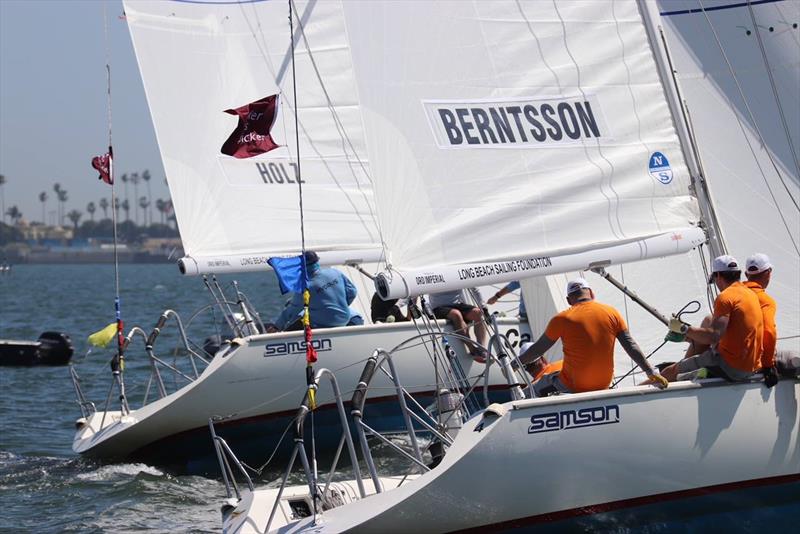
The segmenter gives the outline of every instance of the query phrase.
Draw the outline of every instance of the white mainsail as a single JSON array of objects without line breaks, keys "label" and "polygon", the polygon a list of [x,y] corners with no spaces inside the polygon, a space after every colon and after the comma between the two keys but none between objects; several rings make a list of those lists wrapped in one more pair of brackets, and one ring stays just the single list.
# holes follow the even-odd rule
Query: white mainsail
[{"label": "white mainsail", "polygon": [[[690,179],[637,5],[632,2],[495,2],[408,3],[404,2],[345,3],[344,8],[374,179],[377,205],[390,264],[395,272],[415,272],[401,282],[398,291],[421,292],[441,290],[446,285],[475,285],[529,275],[584,269],[597,260],[631,261],[684,252],[705,238],[693,225],[700,219],[696,199],[690,194]],[[611,251],[628,248],[618,259]],[[598,41],[594,36],[602,33],[612,37]]]},{"label": "white mainsail", "polygon": [[[299,130],[306,247],[318,250],[325,263],[342,263],[352,259],[378,261],[381,242],[372,207],[372,187],[355,84],[340,2],[296,1],[295,62],[292,66],[287,2],[125,2],[126,14],[149,104],[186,255],[182,265],[189,272],[264,270],[268,256],[298,252],[301,241],[297,178],[292,73],[296,68]],[[220,147],[236,126],[236,118],[222,112],[280,92],[280,109],[271,135],[282,148],[242,161],[220,154]]]},{"label": "white mainsail", "polygon": [[778,348],[800,350],[800,307],[797,296],[800,283],[800,214],[796,205],[800,198],[800,123],[800,40],[796,26],[800,18],[800,3],[788,1],[742,3],[713,0],[688,0],[679,2],[659,1],[660,17],[676,72],[694,129],[701,158],[728,251],[741,261],[755,252],[768,253],[775,267],[768,291],[778,302]]}]

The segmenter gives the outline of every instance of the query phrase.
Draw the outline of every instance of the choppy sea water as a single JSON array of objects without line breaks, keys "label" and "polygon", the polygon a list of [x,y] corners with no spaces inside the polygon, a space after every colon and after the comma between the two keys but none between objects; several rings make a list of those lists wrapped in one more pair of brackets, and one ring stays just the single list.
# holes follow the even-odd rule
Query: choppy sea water
[{"label": "choppy sea water", "polygon": [[[79,458],[71,451],[74,423],[80,414],[67,367],[0,368],[0,532],[220,532],[219,505],[225,494],[221,481],[195,476],[177,476],[156,467],[140,464],[99,464]],[[86,336],[114,320],[114,269],[108,265],[16,265],[10,274],[0,275],[0,339],[35,339],[46,329],[69,333],[75,348],[74,362],[88,397],[101,407],[111,380],[108,364],[112,350],[89,350]],[[149,332],[164,309],[175,309],[185,322],[211,300],[200,278],[182,278],[174,265],[122,265],[120,281],[121,307],[126,330],[137,323]],[[277,311],[279,304],[274,276],[264,275],[237,275],[241,288],[267,318]],[[126,373],[130,398],[141,394],[147,374],[144,353],[140,347],[128,354]],[[189,326],[189,335],[201,338],[217,327],[209,310],[195,318]],[[174,327],[164,330],[163,346],[174,346],[177,339]],[[232,277],[220,278],[221,287],[230,288]],[[277,478],[277,473],[264,473],[264,479]]]}]

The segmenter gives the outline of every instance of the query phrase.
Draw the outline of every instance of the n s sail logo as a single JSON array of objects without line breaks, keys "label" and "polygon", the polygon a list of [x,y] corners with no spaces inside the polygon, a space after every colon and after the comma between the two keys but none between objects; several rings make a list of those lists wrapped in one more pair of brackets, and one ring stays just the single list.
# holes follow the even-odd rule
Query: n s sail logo
[{"label": "n s sail logo", "polygon": [[566,410],[531,416],[528,434],[542,433],[577,428],[579,428],[620,423],[620,411],[618,405],[605,405],[583,408],[576,410]]},{"label": "n s sail logo", "polygon": [[660,152],[655,152],[650,156],[648,170],[650,175],[661,183],[666,185],[672,182],[673,178],[673,172],[666,156]]}]

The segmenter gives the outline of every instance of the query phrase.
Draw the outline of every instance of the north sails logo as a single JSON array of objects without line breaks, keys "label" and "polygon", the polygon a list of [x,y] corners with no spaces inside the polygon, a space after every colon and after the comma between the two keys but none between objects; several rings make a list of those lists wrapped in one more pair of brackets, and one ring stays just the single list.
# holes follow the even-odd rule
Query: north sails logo
[{"label": "north sails logo", "polygon": [[567,410],[532,416],[528,432],[530,434],[549,432],[575,428],[614,424],[620,422],[619,405],[607,405],[584,408],[577,410]]},{"label": "north sails logo", "polygon": [[[264,357],[285,355],[294,354],[305,354],[307,345],[305,340],[297,341],[266,344]],[[332,351],[332,343],[331,339],[313,339],[312,346],[317,352]]]}]

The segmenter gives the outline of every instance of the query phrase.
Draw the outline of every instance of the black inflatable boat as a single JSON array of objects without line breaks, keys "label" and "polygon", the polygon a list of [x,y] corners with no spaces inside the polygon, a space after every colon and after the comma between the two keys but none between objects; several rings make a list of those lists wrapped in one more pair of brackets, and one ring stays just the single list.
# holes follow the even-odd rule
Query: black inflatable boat
[{"label": "black inflatable boat", "polygon": [[74,352],[70,337],[66,334],[58,332],[43,332],[36,341],[0,340],[0,366],[28,366],[47,365],[51,366],[68,364]]}]

